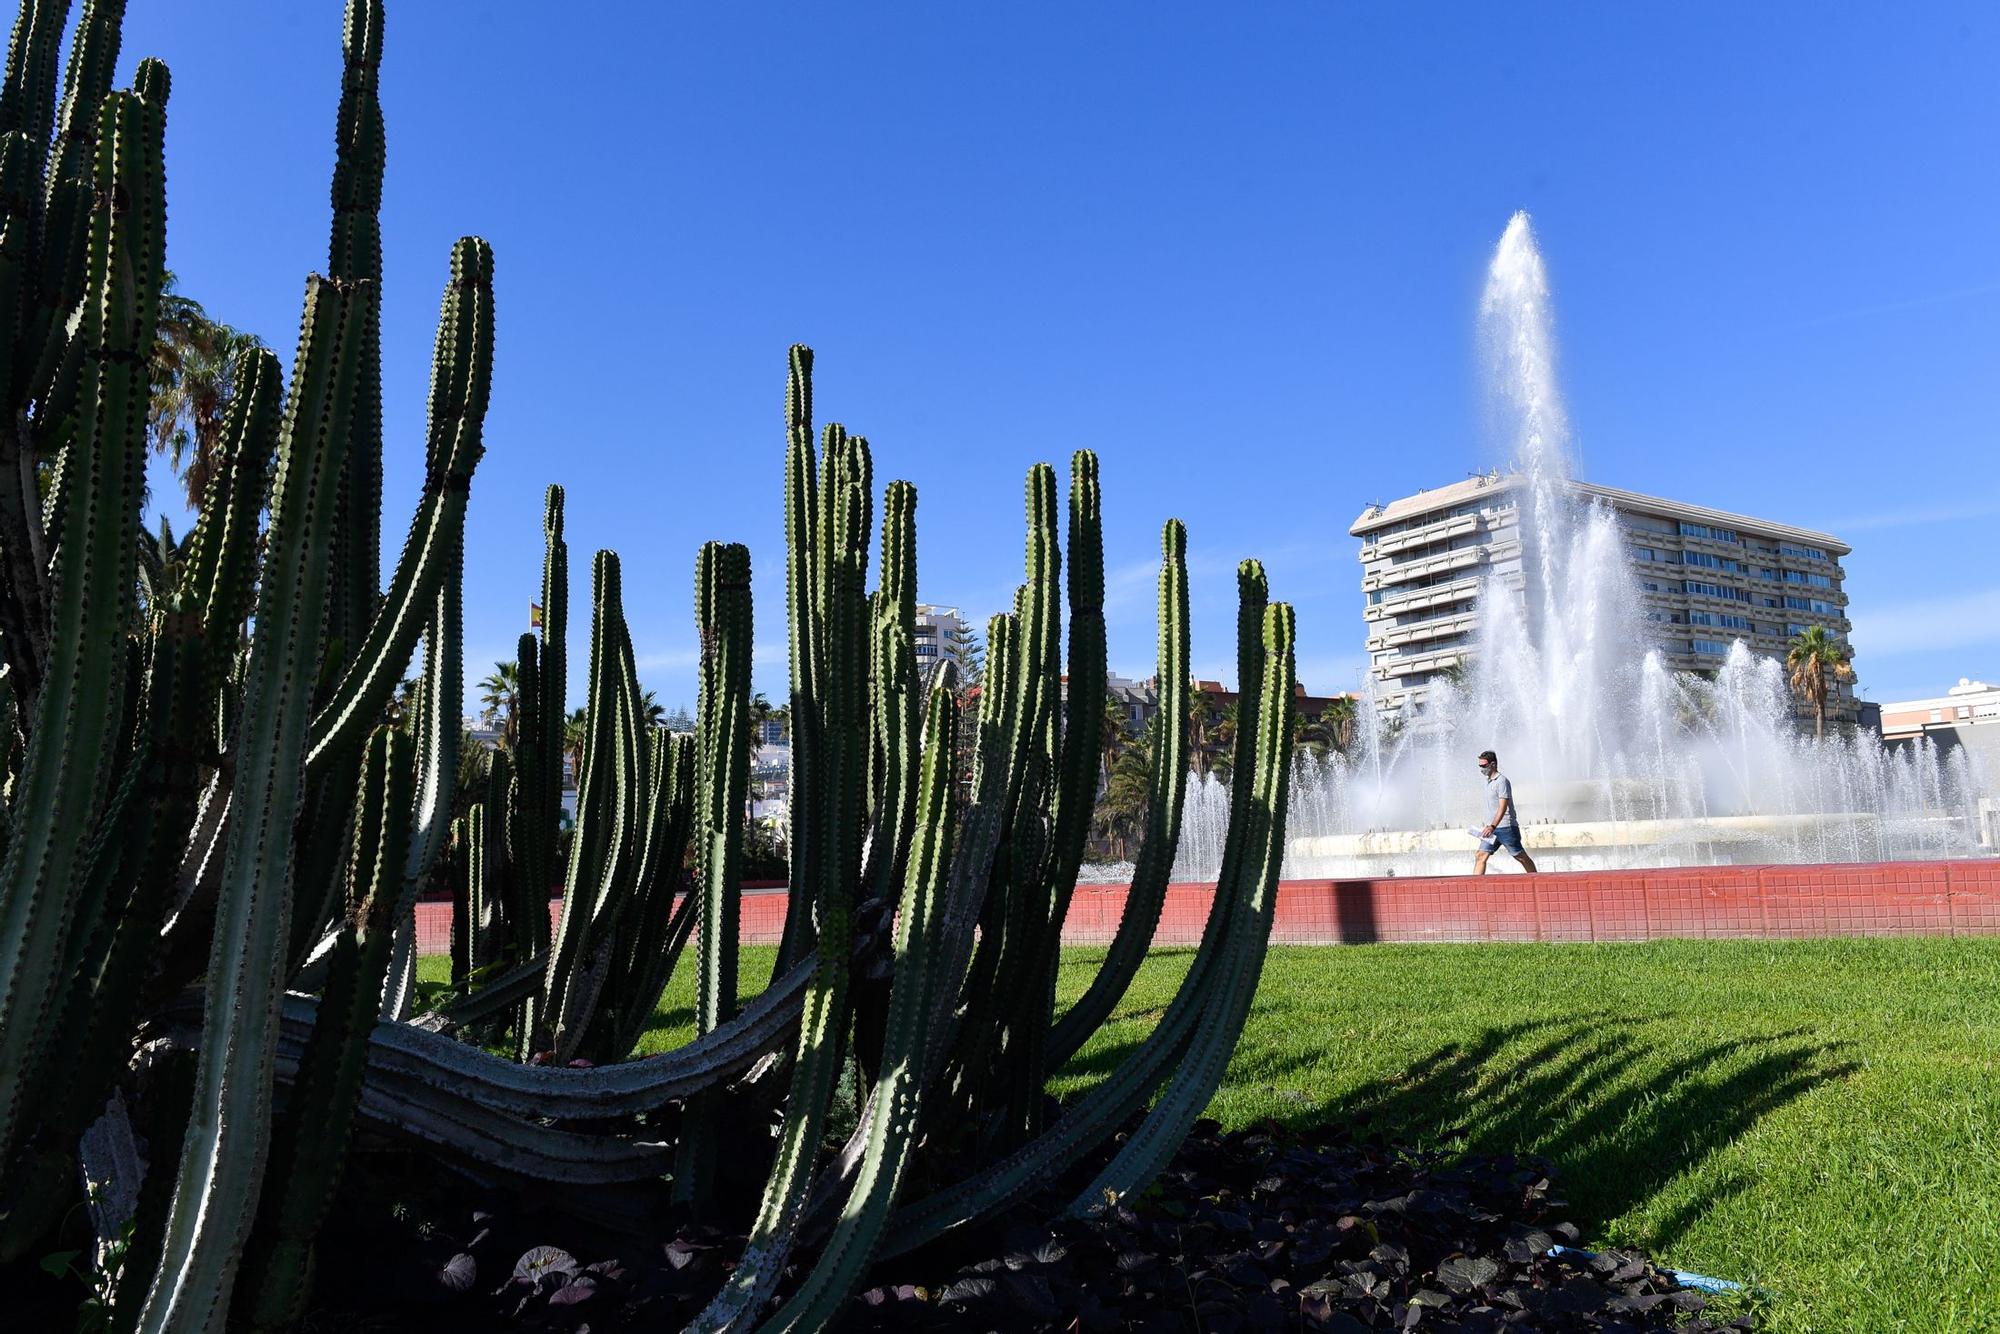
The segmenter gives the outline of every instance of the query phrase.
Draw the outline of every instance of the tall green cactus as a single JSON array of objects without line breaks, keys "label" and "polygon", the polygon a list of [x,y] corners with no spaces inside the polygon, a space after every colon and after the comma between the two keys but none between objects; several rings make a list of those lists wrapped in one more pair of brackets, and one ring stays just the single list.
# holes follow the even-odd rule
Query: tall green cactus
[{"label": "tall green cactus", "polygon": [[13,811],[12,834],[0,872],[0,1163],[13,1152],[20,1128],[16,1120],[27,1080],[38,1065],[70,920],[69,886],[93,816],[106,791],[109,753],[126,662],[122,647],[140,497],[147,389],[146,358],[154,329],[164,253],[163,210],[154,202],[163,189],[161,112],[134,94],[107,96],[99,120],[94,173],[100,202],[92,217],[88,289],[80,330],[88,367],[69,530],[56,558],[48,666]]},{"label": "tall green cactus", "polygon": [[902,1182],[922,1122],[927,1024],[938,982],[940,911],[951,862],[955,814],[954,807],[957,702],[948,684],[932,689],[922,728],[921,776],[912,811],[915,838],[907,861],[895,931],[895,972],[879,1075],[874,1082],[874,1105],[867,1129],[866,1147],[840,1218],[809,1275],[765,1329],[771,1332],[822,1329],[833,1323],[870,1261]]},{"label": "tall green cactus", "polygon": [[254,1329],[289,1330],[301,1315],[311,1286],[314,1241],[332,1205],[362,1088],[368,1034],[373,1028],[389,957],[395,907],[407,854],[413,793],[412,747],[405,734],[379,728],[367,749],[355,811],[349,881],[351,897],[287,1112],[279,1124],[271,1151],[271,1175],[284,1189],[265,1193],[238,1282],[243,1316]]},{"label": "tall green cactus", "polygon": [[[378,92],[384,16],[380,0],[347,0],[343,33],[342,93],[336,123],[337,155],[331,191],[333,214],[327,273],[336,280],[381,285],[382,249],[379,217],[387,149]],[[375,614],[380,584],[383,415],[380,376],[380,312],[371,312],[358,338],[355,396],[348,420],[349,442],[341,482],[330,605],[330,634],[344,645],[343,661],[357,657]],[[404,646],[402,660],[407,662],[409,645]]]},{"label": "tall green cactus", "polygon": [[308,712],[325,596],[334,491],[345,443],[338,405],[347,399],[354,368],[351,345],[373,291],[311,279],[282,430],[271,528],[256,609],[256,636],[235,751],[234,802],[218,897],[196,1097],[160,1265],[138,1326],[145,1334],[213,1324],[226,1306],[241,1248],[256,1208],[270,1129],[269,1101],[289,904],[293,823],[300,805]]},{"label": "tall green cactus", "polygon": [[1065,1064],[1109,1016],[1135,976],[1158,924],[1178,844],[1189,768],[1189,695],[1191,676],[1185,529],[1179,520],[1169,520],[1162,532],[1162,565],[1158,580],[1157,723],[1149,770],[1147,824],[1116,933],[1104,959],[1086,991],[1058,1020],[1049,1040],[1048,1058],[1051,1069]]},{"label": "tall green cactus", "polygon": [[[734,1014],[736,1006],[743,827],[748,786],[749,704],[752,616],[748,547],[710,542],[702,546],[696,564],[695,609],[701,648],[697,727],[697,779],[695,796],[697,1033],[711,1033]],[[699,1210],[708,1204],[714,1181],[713,1144],[720,1094],[707,1094],[688,1103],[675,1169],[675,1197]]]}]

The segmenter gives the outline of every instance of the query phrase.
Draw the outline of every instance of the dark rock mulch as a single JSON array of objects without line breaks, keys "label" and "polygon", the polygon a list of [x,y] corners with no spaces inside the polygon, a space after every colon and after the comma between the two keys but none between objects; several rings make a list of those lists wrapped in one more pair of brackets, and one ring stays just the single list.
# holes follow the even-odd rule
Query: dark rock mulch
[{"label": "dark rock mulch", "polygon": [[[1630,1252],[1549,1255],[1553,1245],[1576,1246],[1578,1230],[1563,1218],[1545,1165],[1504,1158],[1446,1159],[1357,1142],[1337,1127],[1292,1134],[1279,1128],[1226,1134],[1203,1122],[1157,1185],[1140,1200],[1098,1218],[1039,1230],[1017,1229],[1001,1252],[962,1267],[938,1288],[891,1280],[860,1296],[856,1329],[1124,1330],[1221,1334],[1241,1330],[1718,1330],[1751,1328],[1748,1316],[1718,1324],[1703,1315],[1707,1300]],[[915,1280],[913,1267],[892,1261],[878,1277]]]},{"label": "dark rock mulch", "polygon": [[[1224,1133],[1204,1122],[1146,1196],[1101,1217],[1051,1228],[1002,1223],[879,1266],[872,1286],[854,1300],[846,1327],[857,1330],[1144,1331],[1215,1334],[1253,1330],[1385,1330],[1720,1331],[1752,1328],[1747,1315],[1717,1323],[1702,1297],[1629,1252],[1547,1254],[1579,1240],[1552,1191],[1547,1164],[1488,1157],[1442,1158],[1357,1141],[1340,1128]],[[520,1196],[484,1193],[472,1208],[465,1183],[438,1183],[427,1199],[398,1206],[385,1224],[377,1197],[372,1229],[341,1228],[322,1264],[316,1330],[408,1328],[608,1330],[678,1328],[718,1289],[743,1242],[742,1234],[687,1227],[591,1228]],[[1053,1216],[1064,1200],[1053,1194],[1020,1211],[1018,1218]]]}]

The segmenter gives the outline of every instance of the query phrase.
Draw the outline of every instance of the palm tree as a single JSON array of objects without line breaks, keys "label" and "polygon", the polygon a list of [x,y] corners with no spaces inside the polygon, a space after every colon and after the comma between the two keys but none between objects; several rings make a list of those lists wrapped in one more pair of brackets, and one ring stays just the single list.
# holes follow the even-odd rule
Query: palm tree
[{"label": "palm tree", "polygon": [[1107,847],[1114,858],[1125,861],[1129,855],[1129,842],[1133,834],[1146,820],[1150,802],[1150,754],[1147,740],[1128,738],[1127,743],[1112,762],[1105,787],[1094,808],[1093,821],[1095,835],[1101,845]]},{"label": "palm tree", "polygon": [[148,431],[154,451],[168,456],[171,468],[180,476],[189,509],[199,509],[216,465],[225,413],[234,395],[239,358],[244,351],[262,345],[257,337],[210,319],[199,303],[177,291],[174,276],[168,273],[162,292],[150,368],[151,391],[148,412]]},{"label": "palm tree", "polygon": [[1333,748],[1345,754],[1352,740],[1358,717],[1356,699],[1350,694],[1340,694],[1331,698],[1319,716],[1319,722]]},{"label": "palm tree", "polygon": [[496,663],[494,671],[478,683],[483,710],[482,721],[500,731],[502,747],[511,751],[515,749],[518,735],[519,678],[518,663],[510,660]]},{"label": "palm tree", "polygon": [[1211,747],[1218,744],[1218,723],[1212,714],[1208,694],[1197,682],[1189,694],[1189,742],[1197,777],[1205,776],[1210,769]]},{"label": "palm tree", "polygon": [[752,752],[762,741],[762,732],[765,723],[773,718],[776,712],[767,695],[761,691],[753,692],[748,705],[748,718]]},{"label": "palm tree", "polygon": [[1114,763],[1130,739],[1126,723],[1126,704],[1116,697],[1107,695],[1098,744],[1101,757],[1101,790],[1108,790]]},{"label": "palm tree", "polygon": [[649,730],[658,728],[664,725],[666,714],[665,708],[658,703],[653,690],[647,689],[642,691],[640,699],[640,719],[643,727]]},{"label": "palm tree", "polygon": [[580,784],[583,767],[583,759],[588,737],[588,715],[586,709],[580,707],[571,711],[565,720],[563,747],[570,769],[572,783]]},{"label": "palm tree", "polygon": [[1824,737],[1829,676],[1835,682],[1851,681],[1854,675],[1846,648],[1821,626],[1810,626],[1794,636],[1790,642],[1786,658],[1790,687],[1815,709],[1815,737]]}]

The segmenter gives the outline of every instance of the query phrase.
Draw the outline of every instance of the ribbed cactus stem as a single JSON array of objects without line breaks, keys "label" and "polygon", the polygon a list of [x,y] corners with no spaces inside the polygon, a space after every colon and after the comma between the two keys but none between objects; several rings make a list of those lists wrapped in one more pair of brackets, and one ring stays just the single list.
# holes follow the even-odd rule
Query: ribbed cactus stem
[{"label": "ribbed cactus stem", "polygon": [[138,1323],[144,1334],[217,1325],[224,1316],[238,1258],[255,1212],[270,1129],[270,1095],[290,891],[292,832],[300,804],[309,705],[324,607],[334,491],[345,441],[338,405],[350,399],[354,336],[372,293],[315,278],[310,281],[280,445],[273,514],[256,611],[256,632],[236,746],[236,774],[208,976],[208,1001],[195,1103],[157,1276]]},{"label": "ribbed cactus stem", "polygon": [[815,1266],[788,1303],[762,1328],[773,1334],[832,1326],[867,1266],[887,1224],[922,1123],[925,1050],[942,952],[937,941],[943,896],[951,864],[954,810],[957,703],[948,687],[932,690],[922,728],[921,778],[915,797],[914,837],[896,917],[894,982],[865,1150],[844,1209]]},{"label": "ribbed cactus stem", "polygon": [[698,560],[697,616],[702,652],[698,729],[702,789],[697,864],[700,900],[696,1031],[711,1031],[735,1013],[743,822],[748,786],[748,707],[751,649],[750,555],[747,546],[708,543]]},{"label": "ribbed cactus stem", "polygon": [[796,344],[790,349],[785,403],[786,441],[783,508],[786,533],[786,581],[790,725],[789,824],[790,878],[787,913],[773,976],[789,967],[808,949],[813,929],[812,883],[799,869],[819,866],[822,776],[819,680],[823,640],[818,590],[820,586],[819,481],[813,446],[812,395],[812,349]]},{"label": "ribbed cactus stem", "polygon": [[[482,239],[468,236],[455,243],[434,348],[427,437],[428,466],[423,493],[386,596],[347,647],[348,666],[325,707],[313,719],[308,763],[316,776],[357,745],[387,705],[433,609],[435,596],[463,540],[463,524],[472,474],[483,453],[483,424],[490,396],[494,328],[492,248]],[[372,608],[376,598],[371,586],[367,600]],[[352,489],[343,492],[344,501],[354,500]]]},{"label": "ribbed cactus stem", "polygon": [[289,1330],[303,1313],[311,1287],[314,1241],[334,1201],[362,1088],[368,1043],[389,958],[394,908],[407,855],[413,794],[412,746],[405,735],[383,727],[371,738],[361,771],[349,865],[350,899],[285,1118],[278,1128],[271,1153],[271,1174],[284,1188],[267,1193],[239,1284],[248,1322],[254,1329]]},{"label": "ribbed cactus stem", "polygon": [[[386,153],[383,121],[378,94],[384,18],[381,0],[348,0],[344,21],[342,93],[336,121],[336,160],[331,189],[333,213],[327,273],[337,280],[381,284],[382,248],[379,217]],[[375,616],[380,584],[383,417],[380,372],[380,313],[372,311],[360,334],[354,401],[349,416],[350,441],[341,486],[329,633],[345,642],[344,661],[355,658]]]},{"label": "ribbed cactus stem", "polygon": [[1158,582],[1158,629],[1156,671],[1158,710],[1149,777],[1147,823],[1117,931],[1102,964],[1083,996],[1057,1021],[1049,1041],[1049,1068],[1058,1069],[1075,1054],[1110,1014],[1136,975],[1158,923],[1178,846],[1189,766],[1191,657],[1185,529],[1179,520],[1169,520],[1162,532],[1162,562]]},{"label": "ribbed cactus stem", "polygon": [[83,308],[79,336],[90,353],[70,532],[57,559],[51,623],[55,629],[44,687],[12,809],[13,832],[0,868],[0,1164],[15,1147],[22,1093],[38,1062],[71,923],[70,886],[99,802],[106,791],[126,663],[123,645],[140,497],[148,382],[146,367],[156,316],[164,247],[152,199],[162,191],[161,113],[133,94],[113,94],[100,115],[95,171],[102,204],[92,219],[89,297]]},{"label": "ribbed cactus stem", "polygon": [[1267,949],[1278,875],[1283,856],[1285,819],[1293,740],[1295,618],[1291,606],[1278,602],[1264,609],[1261,643],[1264,660],[1261,696],[1255,719],[1254,766],[1237,784],[1249,789],[1234,909],[1240,920],[1208,1013],[1198,1026],[1182,1064],[1143,1123],[1070,1207],[1072,1215],[1113,1205],[1151,1183],[1182,1143],[1219,1085],[1253,999]]},{"label": "ribbed cactus stem", "polygon": [[545,1002],[553,1049],[566,1060],[583,1041],[602,976],[592,974],[599,967],[617,891],[633,863],[640,810],[641,764],[636,714],[637,687],[623,614],[620,565],[616,553],[600,550],[593,561],[593,607],[587,741],[561,916],[551,955]]},{"label": "ribbed cactus stem", "polygon": [[[697,726],[696,837],[696,1024],[698,1033],[712,1032],[735,1013],[738,970],[742,839],[748,784],[748,714],[752,629],[749,550],[741,545],[710,542],[703,546],[697,558],[695,604],[701,655]],[[675,1198],[698,1208],[706,1206],[713,1184],[712,1130],[719,1111],[715,1096],[705,1095],[690,1102],[676,1162]]]}]

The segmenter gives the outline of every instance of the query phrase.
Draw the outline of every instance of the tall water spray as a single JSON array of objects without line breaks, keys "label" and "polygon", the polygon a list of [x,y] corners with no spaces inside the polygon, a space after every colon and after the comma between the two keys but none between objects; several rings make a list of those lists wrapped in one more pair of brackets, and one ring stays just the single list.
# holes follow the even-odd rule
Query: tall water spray
[{"label": "tall water spray", "polygon": [[[1712,680],[1671,671],[1649,646],[1648,624],[1618,518],[1608,506],[1587,503],[1572,485],[1572,436],[1560,392],[1550,284],[1527,214],[1516,213],[1494,251],[1478,313],[1486,386],[1496,440],[1510,459],[1512,514],[1497,503],[1491,565],[1478,593],[1479,629],[1469,669],[1458,683],[1433,678],[1424,707],[1385,721],[1366,691],[1349,753],[1301,759],[1292,787],[1291,846],[1284,873],[1293,876],[1413,874],[1468,870],[1474,843],[1464,830],[1483,821],[1486,800],[1472,757],[1491,747],[1513,779],[1529,845],[1543,869],[1768,861],[1790,862],[1978,854],[1974,806],[1986,782],[1961,751],[1945,761],[1925,743],[1890,757],[1872,736],[1813,738],[1799,734],[1783,667],[1736,642]],[[1222,784],[1211,778],[1191,784],[1176,878],[1210,879],[1219,863],[1227,800]]]}]

